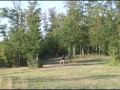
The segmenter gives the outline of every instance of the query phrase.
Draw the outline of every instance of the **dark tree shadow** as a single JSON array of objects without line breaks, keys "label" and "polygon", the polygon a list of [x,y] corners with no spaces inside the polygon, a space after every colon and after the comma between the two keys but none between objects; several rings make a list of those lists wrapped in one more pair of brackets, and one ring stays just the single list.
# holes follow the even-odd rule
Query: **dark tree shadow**
[{"label": "dark tree shadow", "polygon": [[21,72],[17,72],[9,73],[0,73],[0,75],[4,75],[15,74],[24,73],[29,72],[33,72],[31,71],[22,70]]},{"label": "dark tree shadow", "polygon": [[[43,68],[50,68],[57,67],[70,66],[78,66],[91,65],[98,65],[103,64],[106,62],[104,60],[100,59],[91,59],[87,60],[83,59],[85,60],[75,61],[70,62],[67,60],[65,60],[65,64],[59,64],[60,58],[59,57],[57,58],[52,58],[48,59],[43,62],[44,66],[43,64]],[[20,72],[7,73],[3,73],[1,74],[0,72],[0,75],[6,75],[11,74],[15,74],[22,73],[29,72],[31,71],[23,70]],[[48,66],[47,67],[47,65],[48,65]]]},{"label": "dark tree shadow", "polygon": [[[29,78],[25,79],[26,81],[30,83],[39,82],[45,82],[58,81],[56,82],[63,81],[80,81],[81,79],[81,81],[85,79],[95,80],[104,79],[109,80],[107,79],[116,78],[120,78],[120,75],[92,75],[94,76],[85,77],[71,78],[68,79],[66,78],[67,79],[63,78],[58,77],[60,78],[56,78],[50,77],[52,78],[48,77],[50,78]],[[15,80],[15,79],[14,78],[14,80]]]},{"label": "dark tree shadow", "polygon": [[49,64],[58,64],[60,60],[60,57],[56,57],[58,58],[52,58],[46,59],[42,59],[42,61],[44,65]]},{"label": "dark tree shadow", "polygon": [[[98,65],[103,64],[107,61],[105,60],[96,58],[94,59],[88,59],[90,60],[86,59],[77,61],[74,61],[74,60],[70,62],[67,60],[65,60],[65,64],[61,65],[63,64],[59,64],[59,60],[60,62],[59,58],[53,60],[51,59],[49,60],[44,62],[43,65],[44,63],[44,68],[50,68],[55,67],[68,66],[76,66],[89,65]],[[46,67],[46,65],[49,65],[49,67]]]}]

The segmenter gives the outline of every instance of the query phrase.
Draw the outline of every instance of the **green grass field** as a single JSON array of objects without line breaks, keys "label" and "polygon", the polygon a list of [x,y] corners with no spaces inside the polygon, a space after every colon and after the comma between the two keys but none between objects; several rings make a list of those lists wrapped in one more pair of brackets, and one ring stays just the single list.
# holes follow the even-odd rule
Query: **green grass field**
[{"label": "green grass field", "polygon": [[[104,63],[108,60],[110,59],[108,58],[100,56],[98,57],[80,58],[73,61],[75,62],[68,63],[68,60],[66,64],[62,65],[58,64],[58,62],[57,60],[55,64],[50,63],[45,64],[43,68],[37,69],[30,69],[26,67],[14,68],[6,68],[0,69],[0,88],[15,88],[20,89],[24,88],[35,89],[73,89],[120,89],[120,67],[118,66],[110,66]],[[55,59],[50,59],[52,60],[55,62]],[[50,60],[48,61],[51,62]]]}]

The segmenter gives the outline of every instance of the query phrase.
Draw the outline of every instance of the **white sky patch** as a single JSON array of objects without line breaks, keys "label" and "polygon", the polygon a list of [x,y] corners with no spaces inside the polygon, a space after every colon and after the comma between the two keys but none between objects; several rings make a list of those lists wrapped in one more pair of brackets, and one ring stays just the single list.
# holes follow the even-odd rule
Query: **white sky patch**
[{"label": "white sky patch", "polygon": [[[48,9],[51,8],[56,7],[57,14],[58,13],[62,13],[60,12],[66,13],[66,9],[64,7],[64,1],[38,1],[40,5],[42,14],[43,12],[46,13],[48,19]],[[41,27],[43,34],[44,35],[45,34],[43,30],[43,23]]]},{"label": "white sky patch", "polygon": [[[41,11],[43,13],[43,12],[46,12],[47,15],[48,16],[48,10],[50,8],[56,7],[56,11],[57,11],[57,13],[61,13],[61,12],[66,13],[66,9],[64,8],[64,3],[65,1],[38,1],[40,8],[41,8]],[[13,8],[15,6],[13,5],[13,1],[0,1],[0,8],[5,8],[6,6],[7,8]],[[28,1],[21,1],[21,7],[22,9],[26,9],[28,7]],[[10,25],[7,19],[1,19],[1,22],[2,24],[8,24],[8,26]],[[1,41],[2,37],[0,36],[0,41]],[[17,2],[16,0],[15,2]],[[19,1],[18,1],[19,2]],[[43,29],[43,28],[42,28]],[[42,31],[43,31],[43,30]]]}]

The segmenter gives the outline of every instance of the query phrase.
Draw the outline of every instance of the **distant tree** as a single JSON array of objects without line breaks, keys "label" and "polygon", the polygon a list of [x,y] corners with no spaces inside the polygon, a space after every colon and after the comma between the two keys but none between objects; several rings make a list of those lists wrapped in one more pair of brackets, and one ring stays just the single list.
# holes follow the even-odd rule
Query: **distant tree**
[{"label": "distant tree", "polygon": [[[6,8],[2,8],[1,11],[1,17],[6,18],[9,20],[10,24],[9,31],[7,33],[9,34],[5,37],[7,37],[7,41],[4,43],[6,43],[5,46],[6,46],[5,51],[6,59],[8,59],[11,63],[12,66],[20,66],[20,63],[22,59],[21,58],[21,54],[20,56],[21,52],[21,44],[22,46],[21,40],[21,36],[22,36],[24,32],[22,34],[21,29],[22,27],[24,30],[24,14],[21,8],[20,1],[16,2],[17,3],[13,2],[14,6],[15,7],[10,9]],[[14,57],[13,55],[14,53]]]},{"label": "distant tree", "polygon": [[29,68],[30,67],[42,67],[42,63],[38,56],[40,52],[39,52],[41,45],[42,35],[40,25],[41,27],[41,8],[38,7],[38,5],[37,1],[30,1],[29,4],[28,9],[26,13],[26,19],[28,30],[26,33],[27,38],[25,39],[27,39],[26,44],[26,55]]}]

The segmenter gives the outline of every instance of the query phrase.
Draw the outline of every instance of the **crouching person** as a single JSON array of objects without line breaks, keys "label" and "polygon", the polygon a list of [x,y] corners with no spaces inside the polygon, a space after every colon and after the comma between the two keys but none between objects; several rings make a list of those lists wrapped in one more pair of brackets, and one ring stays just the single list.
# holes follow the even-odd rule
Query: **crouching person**
[{"label": "crouching person", "polygon": [[60,64],[64,64],[65,58],[65,56],[63,54],[60,60]]}]

